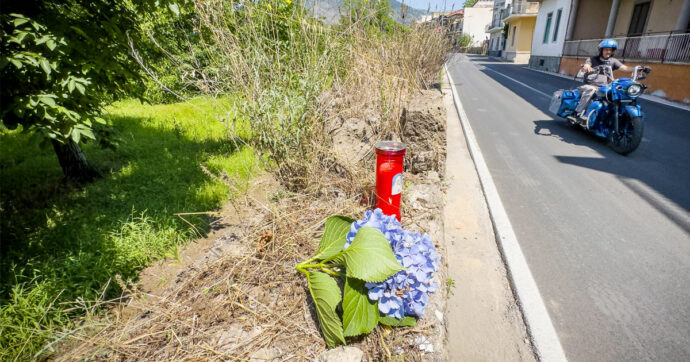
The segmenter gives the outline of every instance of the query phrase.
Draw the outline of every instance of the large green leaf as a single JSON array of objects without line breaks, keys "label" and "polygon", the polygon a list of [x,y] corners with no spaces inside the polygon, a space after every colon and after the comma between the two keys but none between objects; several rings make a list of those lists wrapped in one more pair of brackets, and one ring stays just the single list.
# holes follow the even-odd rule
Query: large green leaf
[{"label": "large green leaf", "polygon": [[344,335],[349,337],[371,332],[376,326],[378,322],[378,308],[377,303],[370,300],[367,295],[367,290],[363,281],[352,278],[346,278],[346,282],[344,290],[343,309],[343,313]]},{"label": "large green leaf", "polygon": [[319,259],[326,259],[331,257],[342,251],[345,243],[346,243],[346,236],[350,229],[350,227],[354,220],[345,216],[336,215],[330,217],[326,220],[324,233],[320,242],[317,255],[315,257]]},{"label": "large green leaf", "polygon": [[340,289],[334,279],[325,273],[311,270],[308,274],[308,283],[311,296],[315,303],[320,326],[328,347],[331,348],[341,344],[345,344],[343,333],[342,324],[335,310],[341,299]]},{"label": "large green leaf", "polygon": [[413,327],[417,325],[417,322],[415,318],[410,316],[407,316],[401,319],[397,319],[389,316],[379,316],[378,321],[385,325],[396,327],[402,327],[404,326]]},{"label": "large green leaf", "polygon": [[347,276],[369,282],[381,282],[397,272],[404,269],[397,261],[394,255],[389,243],[381,231],[377,229],[369,227],[362,227],[358,232],[350,246],[338,256],[335,260],[345,265]]}]

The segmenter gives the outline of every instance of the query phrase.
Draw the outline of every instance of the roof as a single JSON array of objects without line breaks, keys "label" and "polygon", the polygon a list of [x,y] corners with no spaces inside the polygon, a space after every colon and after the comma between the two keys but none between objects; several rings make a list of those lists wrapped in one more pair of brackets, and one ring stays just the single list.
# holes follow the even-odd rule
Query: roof
[{"label": "roof", "polygon": [[464,13],[464,9],[459,9],[461,10],[458,10],[447,15],[450,17],[459,15],[463,15]]}]

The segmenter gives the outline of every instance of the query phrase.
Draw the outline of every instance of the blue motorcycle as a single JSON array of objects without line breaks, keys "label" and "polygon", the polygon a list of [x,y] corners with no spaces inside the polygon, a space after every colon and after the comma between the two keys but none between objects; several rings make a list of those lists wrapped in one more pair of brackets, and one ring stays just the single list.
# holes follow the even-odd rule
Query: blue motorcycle
[{"label": "blue motorcycle", "polygon": [[611,80],[610,84],[600,87],[592,98],[583,118],[578,117],[575,110],[580,100],[580,93],[577,89],[571,90],[559,90],[554,93],[549,109],[558,116],[566,119],[571,126],[579,126],[599,137],[607,140],[607,145],[620,155],[627,155],[636,149],[642,141],[644,126],[642,107],[637,103],[637,99],[647,87],[637,81],[644,79],[651,70],[649,67],[635,66],[632,77],[615,79],[611,65],[604,65],[595,67],[593,72],[587,73],[585,77],[595,77],[600,74],[604,74]]}]

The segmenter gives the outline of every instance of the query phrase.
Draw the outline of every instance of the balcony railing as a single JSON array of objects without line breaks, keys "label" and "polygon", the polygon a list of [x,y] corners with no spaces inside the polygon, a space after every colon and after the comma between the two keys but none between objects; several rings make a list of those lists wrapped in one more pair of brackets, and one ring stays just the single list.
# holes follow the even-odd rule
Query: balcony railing
[{"label": "balcony railing", "polygon": [[497,18],[492,21],[493,22],[489,25],[489,29],[498,28],[500,27],[501,29],[504,25],[502,19],[503,18]]},{"label": "balcony railing", "polygon": [[539,7],[539,2],[523,1],[515,1],[507,7],[505,11],[503,12],[502,19],[504,19],[511,15],[522,14],[537,14]]},{"label": "balcony railing", "polygon": [[[690,33],[675,34],[671,33],[666,33],[662,34],[653,34],[634,37],[622,37],[614,38],[618,43],[617,57],[627,59],[657,61],[664,63],[690,63]],[[592,40],[565,41],[563,55],[585,57],[596,55],[598,52],[598,44],[603,39],[590,39]]]}]

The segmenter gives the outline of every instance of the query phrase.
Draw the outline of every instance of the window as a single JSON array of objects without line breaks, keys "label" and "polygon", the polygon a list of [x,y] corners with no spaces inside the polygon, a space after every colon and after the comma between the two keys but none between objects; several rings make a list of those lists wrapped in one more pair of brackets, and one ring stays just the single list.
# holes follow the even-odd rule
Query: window
[{"label": "window", "polygon": [[558,32],[561,18],[562,13],[562,9],[559,9],[557,12],[556,19],[553,36],[552,41],[555,42],[556,42],[558,36]]},{"label": "window", "polygon": [[553,14],[554,13],[548,13],[546,21],[545,31],[544,32],[543,43],[547,43],[549,38],[550,30]]},{"label": "window", "polygon": [[650,2],[643,2],[635,5],[632,16],[628,32],[628,36],[636,36],[641,35],[644,33],[649,12],[650,8]]},{"label": "window", "polygon": [[514,46],[516,34],[516,26],[514,26],[513,29],[512,35],[511,46]]}]

